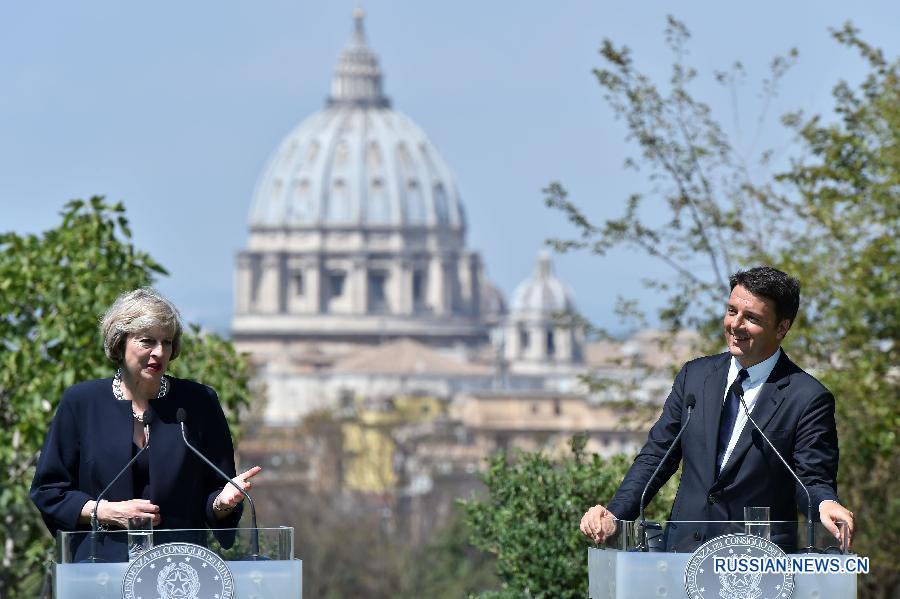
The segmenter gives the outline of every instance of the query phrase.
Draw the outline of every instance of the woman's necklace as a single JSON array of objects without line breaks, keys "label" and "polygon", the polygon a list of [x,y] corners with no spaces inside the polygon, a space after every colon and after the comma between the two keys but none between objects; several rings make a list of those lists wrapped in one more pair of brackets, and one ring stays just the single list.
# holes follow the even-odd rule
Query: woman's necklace
[{"label": "woman's necklace", "polygon": [[[122,401],[126,400],[122,390],[122,369],[118,368],[112,382],[112,387],[113,393],[116,399]],[[169,384],[167,379],[164,375],[161,379],[160,389],[155,399],[161,398],[166,395],[169,389]],[[133,418],[139,422],[143,423],[143,414],[139,415],[133,410],[132,411]]]}]

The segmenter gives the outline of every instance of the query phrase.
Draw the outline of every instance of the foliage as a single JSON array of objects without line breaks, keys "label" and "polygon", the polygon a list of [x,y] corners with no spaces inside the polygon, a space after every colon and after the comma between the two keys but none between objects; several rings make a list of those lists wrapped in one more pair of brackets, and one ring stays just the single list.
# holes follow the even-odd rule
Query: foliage
[{"label": "foliage", "polygon": [[800,114],[789,115],[785,121],[796,129],[809,154],[780,177],[795,192],[785,204],[805,226],[789,231],[789,250],[774,255],[771,260],[800,277],[805,288],[804,315],[792,332],[792,350],[816,370],[823,382],[835,393],[841,443],[840,497],[854,512],[859,533],[854,548],[872,559],[873,574],[860,578],[861,594],[872,597],[893,597],[900,593],[900,566],[895,558],[900,540],[900,455],[897,451],[900,422],[900,301],[900,75],[900,58],[888,63],[880,51],[866,44],[849,23],[833,35],[843,44],[858,49],[872,70],[857,91],[842,81],[834,88],[836,122],[827,123],[820,117],[805,118]]},{"label": "foliage", "polygon": [[[579,532],[580,521],[587,507],[612,496],[631,463],[624,455],[605,460],[596,455],[587,456],[584,450],[586,438],[581,435],[572,438],[572,454],[558,461],[543,452],[499,454],[492,459],[488,471],[482,476],[490,497],[484,500],[474,499],[462,502],[474,545],[496,556],[498,576],[503,584],[503,591],[484,593],[483,598],[525,597],[554,598],[585,597],[587,589],[587,550],[590,542]],[[665,519],[674,496],[674,486],[670,483],[663,488],[647,509],[648,518]]]},{"label": "foliage", "polygon": [[[0,467],[5,475],[0,491],[0,513],[4,514],[0,530],[0,597],[36,597],[53,542],[28,496],[36,459],[63,389],[81,380],[111,376],[113,367],[104,356],[98,332],[99,317],[121,292],[150,284],[166,271],[146,253],[134,248],[123,206],[94,197],[87,202],[76,200],[66,204],[60,225],[39,235],[0,234]],[[246,401],[247,367],[226,341],[192,327],[185,336],[184,357],[172,363],[173,374],[192,376],[218,389],[231,418]]]},{"label": "foliage", "polygon": [[[900,416],[898,377],[898,223],[900,219],[900,83],[900,60],[887,61],[881,51],[868,45],[849,24],[833,34],[839,42],[860,51],[871,71],[857,90],[842,81],[834,87],[835,106],[833,118],[789,114],[783,121],[796,132],[801,154],[784,173],[756,182],[750,180],[750,168],[705,104],[692,97],[687,86],[698,74],[684,64],[688,31],[671,17],[665,34],[676,56],[666,96],[651,79],[636,69],[630,51],[605,41],[601,52],[609,67],[595,72],[609,102],[642,152],[640,158],[627,161],[630,166],[647,170],[655,188],[648,198],[638,193],[626,199],[624,216],[595,225],[556,182],[547,187],[547,205],[562,211],[578,231],[574,239],[552,241],[559,250],[586,249],[600,255],[615,246],[636,248],[670,266],[675,279],[648,283],[667,298],[659,318],[673,330],[688,326],[706,333],[710,348],[722,346],[718,336],[721,303],[727,295],[726,275],[738,267],[767,262],[797,276],[803,284],[802,313],[787,339],[787,349],[795,360],[813,372],[834,392],[841,443],[840,496],[858,518],[854,549],[872,558],[874,573],[860,579],[861,597],[894,597],[900,590],[900,570],[893,555],[900,538],[898,491],[900,460],[896,450]],[[793,50],[788,57],[773,60],[771,77],[763,83],[764,107],[796,54]],[[729,86],[743,73],[739,64],[730,72],[716,77]],[[766,165],[771,154],[763,153],[761,164]]]},{"label": "foliage", "polygon": [[[684,64],[690,34],[683,24],[669,16],[665,37],[675,57],[667,95],[646,75],[637,70],[630,50],[605,39],[600,52],[609,67],[593,71],[615,115],[626,123],[627,138],[639,144],[641,158],[627,158],[625,167],[640,171],[654,187],[651,196],[635,192],[625,200],[624,215],[595,225],[557,182],[545,188],[547,206],[562,211],[577,231],[576,238],[551,240],[551,245],[561,252],[580,248],[601,256],[617,245],[636,250],[660,260],[677,275],[671,281],[649,280],[644,284],[670,299],[658,314],[662,322],[674,331],[683,327],[710,330],[708,311],[713,305],[718,309],[728,292],[728,277],[741,257],[761,251],[767,241],[768,221],[760,217],[769,207],[769,197],[750,181],[750,167],[732,145],[707,104],[690,95],[690,86],[699,74]],[[764,81],[764,106],[774,97],[780,81],[798,54],[792,49],[787,56],[772,59],[770,76]],[[718,74],[719,81],[731,86],[743,69],[738,62],[730,72]],[[620,298],[620,312],[635,313],[634,303]]]},{"label": "foliage", "polygon": [[239,417],[248,406],[250,393],[249,389],[251,373],[249,362],[237,352],[233,344],[215,333],[202,331],[197,324],[189,324],[182,339],[181,357],[170,363],[168,371],[172,376],[197,380],[214,388],[227,417],[235,443],[241,438],[241,430],[239,426]]}]

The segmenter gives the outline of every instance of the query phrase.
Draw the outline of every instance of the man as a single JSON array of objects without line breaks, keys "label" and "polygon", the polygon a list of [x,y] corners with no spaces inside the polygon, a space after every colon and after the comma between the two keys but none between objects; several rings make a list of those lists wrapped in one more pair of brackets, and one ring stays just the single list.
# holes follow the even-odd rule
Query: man
[{"label": "man", "polygon": [[[616,530],[615,521],[638,519],[641,493],[680,429],[687,412],[685,401],[692,394],[697,402],[690,423],[647,491],[647,503],[673,474],[683,458],[683,472],[670,517],[670,521],[742,521],[744,506],[769,506],[771,520],[791,521],[807,511],[807,496],[747,419],[737,395],[742,394],[752,417],[809,490],[814,510],[829,532],[838,537],[837,521],[846,521],[852,535],[853,515],[837,501],[836,486],[838,447],[832,394],[818,381],[791,362],[780,347],[799,310],[799,281],[774,268],[759,267],[735,273],[730,279],[731,292],[722,321],[729,352],[687,362],[677,375],[660,417],[609,505],[593,505],[582,518],[580,530],[599,545]],[[668,548],[688,551],[707,539],[707,531],[697,524],[668,530]]]}]

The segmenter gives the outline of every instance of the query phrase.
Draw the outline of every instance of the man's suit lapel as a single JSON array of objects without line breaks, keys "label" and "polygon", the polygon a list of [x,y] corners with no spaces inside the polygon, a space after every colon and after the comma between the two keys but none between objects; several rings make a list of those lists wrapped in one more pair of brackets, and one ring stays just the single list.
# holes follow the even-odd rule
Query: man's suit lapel
[{"label": "man's suit lapel", "polygon": [[716,469],[716,454],[718,439],[718,433],[727,378],[730,362],[730,354],[723,354],[705,380],[702,392],[704,433],[707,450],[705,454],[706,463],[703,471],[710,474],[711,480],[715,481]]},{"label": "man's suit lapel", "polygon": [[[783,351],[776,365],[766,382],[762,385],[751,413],[752,418],[763,431],[772,418],[785,398],[784,388],[790,383],[789,376],[791,363]],[[756,429],[751,422],[747,421],[744,426],[737,442],[720,476],[720,480],[724,480],[730,471],[739,464],[752,443],[753,433]],[[740,409],[743,414],[742,405]]]}]

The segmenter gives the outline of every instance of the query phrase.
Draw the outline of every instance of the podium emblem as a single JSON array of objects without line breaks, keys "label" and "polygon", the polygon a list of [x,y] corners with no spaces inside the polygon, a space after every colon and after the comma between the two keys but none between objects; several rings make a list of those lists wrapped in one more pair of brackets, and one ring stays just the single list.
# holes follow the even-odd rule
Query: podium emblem
[{"label": "podium emblem", "polygon": [[716,558],[726,558],[730,564],[746,563],[746,559],[783,558],[787,556],[782,549],[770,541],[757,536],[744,534],[732,534],[717,537],[703,544],[693,553],[685,569],[684,576],[686,594],[691,599],[789,599],[794,592],[794,575],[789,573],[756,571],[752,568],[736,568],[732,571],[724,571],[716,572],[714,565]]},{"label": "podium emblem", "polygon": [[225,561],[205,547],[188,543],[170,543],[154,547],[137,557],[130,565],[123,580],[122,595],[124,599],[234,599],[234,579]]}]

